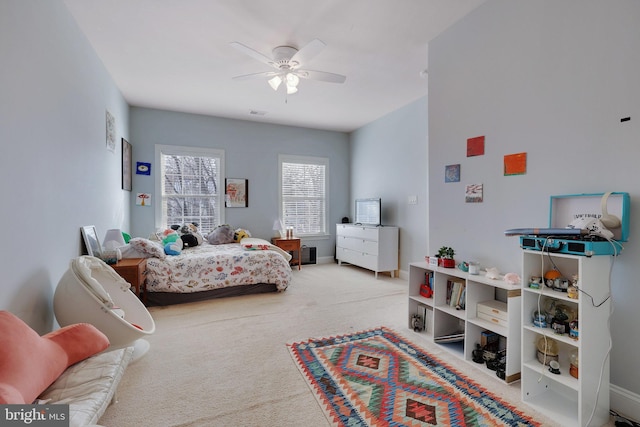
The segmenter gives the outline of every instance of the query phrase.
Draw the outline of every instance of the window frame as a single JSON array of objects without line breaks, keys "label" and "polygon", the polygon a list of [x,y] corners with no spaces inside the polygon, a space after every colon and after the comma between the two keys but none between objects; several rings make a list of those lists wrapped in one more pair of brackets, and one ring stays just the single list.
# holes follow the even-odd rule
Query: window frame
[{"label": "window frame", "polygon": [[155,217],[154,220],[156,230],[164,229],[165,225],[162,223],[163,211],[162,213],[163,205],[162,183],[164,172],[162,168],[162,155],[175,155],[201,157],[214,157],[219,159],[220,164],[218,170],[218,187],[220,192],[217,199],[217,208],[219,225],[225,223],[225,187],[224,183],[225,173],[225,151],[221,149],[202,147],[176,146],[155,144],[155,155],[156,173],[154,174],[155,180],[155,188],[156,200],[154,212]]},{"label": "window frame", "polygon": [[330,198],[329,189],[329,158],[316,156],[307,156],[280,154],[278,158],[279,165],[278,169],[279,177],[278,183],[279,189],[279,218],[284,221],[284,206],[285,198],[283,192],[283,164],[290,163],[314,165],[320,165],[324,166],[324,212],[323,225],[324,231],[319,233],[303,233],[299,231],[295,231],[296,236],[301,237],[312,237],[325,238],[330,236],[329,225],[329,202]]}]

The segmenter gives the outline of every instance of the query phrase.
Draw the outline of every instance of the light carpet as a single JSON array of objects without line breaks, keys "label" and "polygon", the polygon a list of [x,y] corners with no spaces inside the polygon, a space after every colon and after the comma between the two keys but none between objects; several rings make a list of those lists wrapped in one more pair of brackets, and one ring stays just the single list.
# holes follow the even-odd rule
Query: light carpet
[{"label": "light carpet", "polygon": [[452,366],[433,356],[388,328],[382,327],[376,329],[332,337],[318,338],[288,345],[293,358],[310,386],[329,420],[335,427],[391,427],[449,426],[486,427],[527,426],[538,427],[539,423],[524,415],[517,409],[496,396],[477,383],[462,375]]},{"label": "light carpet", "polygon": [[482,372],[471,364],[458,360],[409,329],[407,323],[407,281],[381,274],[376,281],[373,272],[355,267],[333,264],[303,266],[301,270],[294,269],[293,282],[285,292],[236,297],[164,307],[151,307],[150,311],[156,323],[156,332],[148,338],[151,348],[145,356],[128,367],[118,391],[119,403],[109,406],[99,423],[107,427],[140,426],[305,426],[310,427],[330,425],[290,355],[285,343],[304,341],[310,337],[330,336],[365,330],[385,325],[415,341],[431,353],[452,364],[463,374],[477,381],[498,397],[514,405],[546,426],[555,426],[551,421],[520,403],[519,384],[509,385]]}]

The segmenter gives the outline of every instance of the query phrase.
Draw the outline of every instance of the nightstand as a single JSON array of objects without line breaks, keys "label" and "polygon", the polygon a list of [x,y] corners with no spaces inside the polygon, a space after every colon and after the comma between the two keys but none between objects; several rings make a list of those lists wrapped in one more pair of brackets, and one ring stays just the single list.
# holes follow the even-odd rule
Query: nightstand
[{"label": "nightstand", "polygon": [[293,237],[294,238],[281,238],[276,237],[272,238],[272,244],[273,244],[287,252],[293,252],[292,255],[298,258],[292,258],[290,262],[291,264],[295,264],[297,262],[299,271],[301,268],[301,239]]},{"label": "nightstand", "polygon": [[146,274],[147,262],[146,258],[126,258],[119,261],[111,266],[122,278],[134,287],[135,293],[139,298],[142,297],[143,303],[146,303]]}]

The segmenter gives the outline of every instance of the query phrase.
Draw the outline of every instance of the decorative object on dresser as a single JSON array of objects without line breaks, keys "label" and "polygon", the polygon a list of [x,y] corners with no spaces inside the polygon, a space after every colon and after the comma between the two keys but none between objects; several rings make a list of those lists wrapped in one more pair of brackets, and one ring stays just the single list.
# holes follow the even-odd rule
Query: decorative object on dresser
[{"label": "decorative object on dresser", "polygon": [[[473,350],[479,344],[483,349],[487,344],[487,337],[491,336],[491,343],[496,343],[492,351],[493,356],[483,371],[510,383],[520,379],[520,357],[521,347],[520,335],[521,291],[520,286],[506,281],[501,275],[495,280],[479,274],[475,275],[456,269],[434,266],[426,262],[409,263],[408,327],[413,331],[412,318],[416,313],[425,316],[426,328],[418,334],[471,364],[475,361],[488,362],[487,357],[479,361]],[[423,289],[426,282],[433,292],[429,298]]]},{"label": "decorative object on dresser", "polygon": [[460,373],[449,363],[430,354],[390,329],[383,327],[345,335],[314,339],[287,345],[294,360],[313,392],[331,425],[343,427],[355,425],[369,426],[373,425],[494,426],[502,425],[537,426],[541,424],[500,397]]},{"label": "decorative object on dresser", "polygon": [[376,279],[379,272],[389,271],[393,279],[398,266],[398,228],[393,226],[376,226],[349,224],[336,224],[336,258],[340,266],[344,262],[374,271]]},{"label": "decorative object on dresser", "polygon": [[99,240],[95,226],[91,225],[81,227],[81,232],[86,252],[90,256],[100,257],[102,252],[102,248]]}]

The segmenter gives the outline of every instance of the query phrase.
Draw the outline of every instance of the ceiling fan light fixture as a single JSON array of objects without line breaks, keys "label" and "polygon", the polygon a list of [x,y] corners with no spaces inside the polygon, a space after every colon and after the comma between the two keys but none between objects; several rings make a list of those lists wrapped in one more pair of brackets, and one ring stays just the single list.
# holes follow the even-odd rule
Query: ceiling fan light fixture
[{"label": "ceiling fan light fixture", "polygon": [[283,81],[281,77],[279,76],[274,76],[274,77],[268,80],[269,85],[273,88],[274,91],[277,91],[278,88],[282,82]]},{"label": "ceiling fan light fixture", "polygon": [[286,85],[287,89],[287,94],[293,94],[297,92],[298,91],[297,86],[299,83],[299,77],[296,75],[292,73],[287,73],[285,76]]},{"label": "ceiling fan light fixture", "polygon": [[299,83],[299,77],[296,75],[292,73],[287,73],[286,76],[286,81],[288,86],[290,86],[297,87],[297,86]]}]

